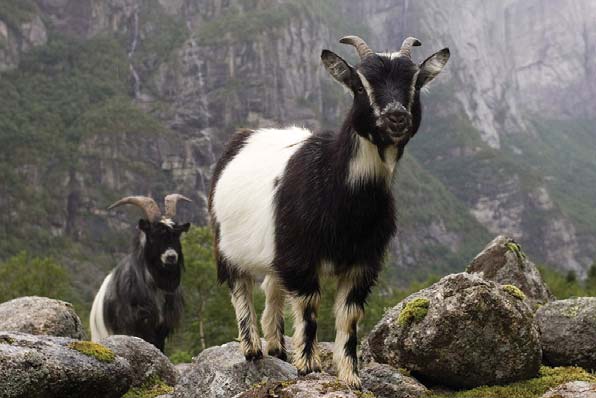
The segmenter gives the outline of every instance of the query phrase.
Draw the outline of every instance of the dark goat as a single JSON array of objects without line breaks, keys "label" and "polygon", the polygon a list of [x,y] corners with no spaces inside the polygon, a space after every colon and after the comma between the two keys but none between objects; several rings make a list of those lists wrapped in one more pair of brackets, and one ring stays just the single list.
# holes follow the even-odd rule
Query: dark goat
[{"label": "dark goat", "polygon": [[209,209],[216,240],[215,251],[220,281],[229,285],[238,322],[242,351],[248,360],[262,358],[262,353],[252,296],[255,275],[266,274],[262,287],[266,294],[266,305],[261,321],[269,355],[286,358],[284,343],[284,304],[286,296],[290,299],[295,320],[293,360],[301,375],[321,368],[316,342],[317,318],[320,296],[319,276],[325,272],[337,277],[335,359],[340,379],[357,388],[361,386],[357,371],[357,325],[363,314],[366,299],[377,278],[385,251],[396,230],[394,202],[390,187],[395,166],[408,142],[417,131],[421,120],[420,90],[440,73],[449,58],[449,49],[442,49],[417,66],[410,58],[411,47],[421,45],[415,38],[406,38],[399,52],[375,54],[362,39],[350,35],[340,41],[356,48],[361,60],[360,65],[352,66],[331,51],[324,50],[321,57],[326,70],[353,94],[353,104],[339,132],[313,133],[303,128],[244,130],[234,136],[216,166],[209,199]]},{"label": "dark goat", "polygon": [[104,280],[94,300],[90,316],[90,324],[93,342],[111,335],[118,334],[137,336],[156,346],[163,352],[166,337],[178,323],[183,309],[183,300],[180,285],[181,274],[184,267],[184,259],[180,242],[181,233],[188,231],[190,224],[179,224],[174,221],[177,201],[181,199],[187,201],[191,201],[180,194],[172,194],[165,197],[165,216],[161,217],[161,210],[152,198],[137,196],[125,198],[111,205],[109,209],[126,204],[133,204],[145,210],[146,219],[141,219],[138,224],[139,230],[133,241],[133,250]]}]

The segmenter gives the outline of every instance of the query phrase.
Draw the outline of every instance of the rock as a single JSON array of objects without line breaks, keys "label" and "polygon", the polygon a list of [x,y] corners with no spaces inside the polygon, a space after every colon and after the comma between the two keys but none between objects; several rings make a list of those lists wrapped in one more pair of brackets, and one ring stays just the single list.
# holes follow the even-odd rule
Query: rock
[{"label": "rock", "polygon": [[127,361],[113,353],[108,349],[95,343],[80,341],[65,337],[39,336],[16,332],[0,332],[0,397],[7,398],[72,398],[119,398],[129,389],[132,378],[131,369]]},{"label": "rock", "polygon": [[170,361],[161,351],[151,344],[137,337],[118,335],[114,335],[101,340],[99,343],[111,349],[115,354],[124,358],[129,362],[132,370],[132,386],[137,387],[142,385],[149,380],[155,380],[157,377],[167,384],[172,386],[176,384],[177,374],[175,367]]},{"label": "rock", "polygon": [[562,384],[550,390],[541,397],[543,398],[596,398],[596,383],[592,383],[583,381],[576,381]]},{"label": "rock", "polygon": [[383,318],[372,330],[363,346],[363,357],[399,368],[407,368],[416,378],[456,388],[463,388],[511,382],[534,377],[539,369],[541,357],[540,336],[531,311],[523,300],[508,292],[501,286],[473,274],[461,273],[445,277],[435,284],[408,297],[386,313]]},{"label": "rock", "polygon": [[198,356],[194,358],[191,366],[185,373],[181,375],[175,390],[174,397],[179,398],[192,398],[196,397],[209,398],[230,398],[246,390],[255,384],[272,381],[274,382],[292,380],[297,378],[297,371],[294,366],[277,358],[266,356],[261,360],[253,362],[247,362],[241,353],[238,343],[234,342],[209,348],[201,352]]},{"label": "rock", "polygon": [[554,297],[548,288],[536,266],[528,259],[519,246],[513,239],[503,235],[499,235],[492,241],[475,257],[467,268],[467,272],[479,274],[483,278],[488,279],[503,285],[512,285],[517,287],[527,296],[529,304],[536,310],[538,306],[554,300]]},{"label": "rock", "polygon": [[543,354],[543,361],[547,364],[555,366],[564,365],[576,365],[592,370],[596,370],[596,297],[581,297],[551,302],[541,307],[536,314],[536,319],[540,329]]},{"label": "rock", "polygon": [[404,375],[392,366],[385,364],[379,364],[374,362],[365,366],[360,370],[360,374],[363,385],[363,387],[373,393],[376,398],[416,398],[421,397],[428,393],[428,389],[414,378]]},{"label": "rock", "polygon": [[344,383],[339,381],[337,378],[324,373],[313,373],[296,380],[272,381],[254,386],[247,391],[238,394],[233,398],[268,398],[272,397],[295,398],[358,398],[370,396],[358,391],[352,390]]},{"label": "rock", "polygon": [[21,297],[0,304],[0,330],[22,332],[37,335],[48,335],[66,337],[77,339],[84,339],[86,334],[82,326],[81,320],[75,312],[71,304],[63,301],[42,297]]}]

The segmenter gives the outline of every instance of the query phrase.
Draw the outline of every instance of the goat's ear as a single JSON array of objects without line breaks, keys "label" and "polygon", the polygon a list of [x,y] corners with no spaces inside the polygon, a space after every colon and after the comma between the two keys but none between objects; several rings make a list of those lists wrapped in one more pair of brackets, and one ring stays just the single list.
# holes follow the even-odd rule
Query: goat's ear
[{"label": "goat's ear", "polygon": [[327,70],[331,75],[335,79],[347,87],[352,89],[352,83],[354,80],[353,78],[355,73],[354,69],[343,59],[339,56],[331,51],[327,50],[323,50],[321,54],[321,58],[324,65]]},{"label": "goat's ear", "polygon": [[450,57],[450,52],[448,48],[444,48],[427,58],[420,66],[420,71],[416,85],[417,88],[421,88],[432,81],[443,69]]},{"label": "goat's ear", "polygon": [[144,232],[147,233],[149,232],[151,227],[151,223],[148,220],[144,219],[140,219],[138,225],[139,229]]}]

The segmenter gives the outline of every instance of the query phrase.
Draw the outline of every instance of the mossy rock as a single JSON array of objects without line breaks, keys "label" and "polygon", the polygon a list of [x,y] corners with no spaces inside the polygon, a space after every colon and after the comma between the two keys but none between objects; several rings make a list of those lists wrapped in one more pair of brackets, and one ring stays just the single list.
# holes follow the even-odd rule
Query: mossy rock
[{"label": "mossy rock", "polygon": [[435,284],[408,297],[387,312],[369,334],[363,346],[362,359],[409,370],[413,376],[422,381],[445,385],[455,388],[469,388],[485,385],[502,384],[534,377],[538,372],[541,361],[540,334],[531,309],[514,286],[504,288],[499,284],[485,279],[476,274],[460,273],[445,277]]},{"label": "mossy rock", "polygon": [[565,383],[575,381],[582,381],[596,383],[596,375],[578,367],[550,367],[542,366],[537,377],[509,384],[496,386],[483,386],[468,390],[453,392],[446,392],[444,391],[431,393],[428,398],[474,398],[478,397],[487,398],[539,398],[550,389]]},{"label": "mossy rock", "polygon": [[115,360],[115,354],[111,350],[104,346],[100,344],[89,341],[76,341],[69,344],[68,347],[89,356],[93,357],[102,362],[110,363]]}]

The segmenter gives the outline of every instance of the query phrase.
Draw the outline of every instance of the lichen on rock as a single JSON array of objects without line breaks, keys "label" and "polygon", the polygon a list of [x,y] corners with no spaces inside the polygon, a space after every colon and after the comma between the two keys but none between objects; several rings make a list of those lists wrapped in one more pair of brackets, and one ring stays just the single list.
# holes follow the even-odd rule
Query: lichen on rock
[{"label": "lichen on rock", "polygon": [[100,344],[89,341],[74,341],[67,346],[72,349],[80,352],[85,355],[93,357],[102,362],[110,363],[114,361],[115,355],[110,349]]},{"label": "lichen on rock", "polygon": [[427,315],[430,304],[430,300],[423,298],[417,298],[407,303],[401,311],[397,321],[399,326],[405,327],[413,322],[418,322],[422,320]]}]

